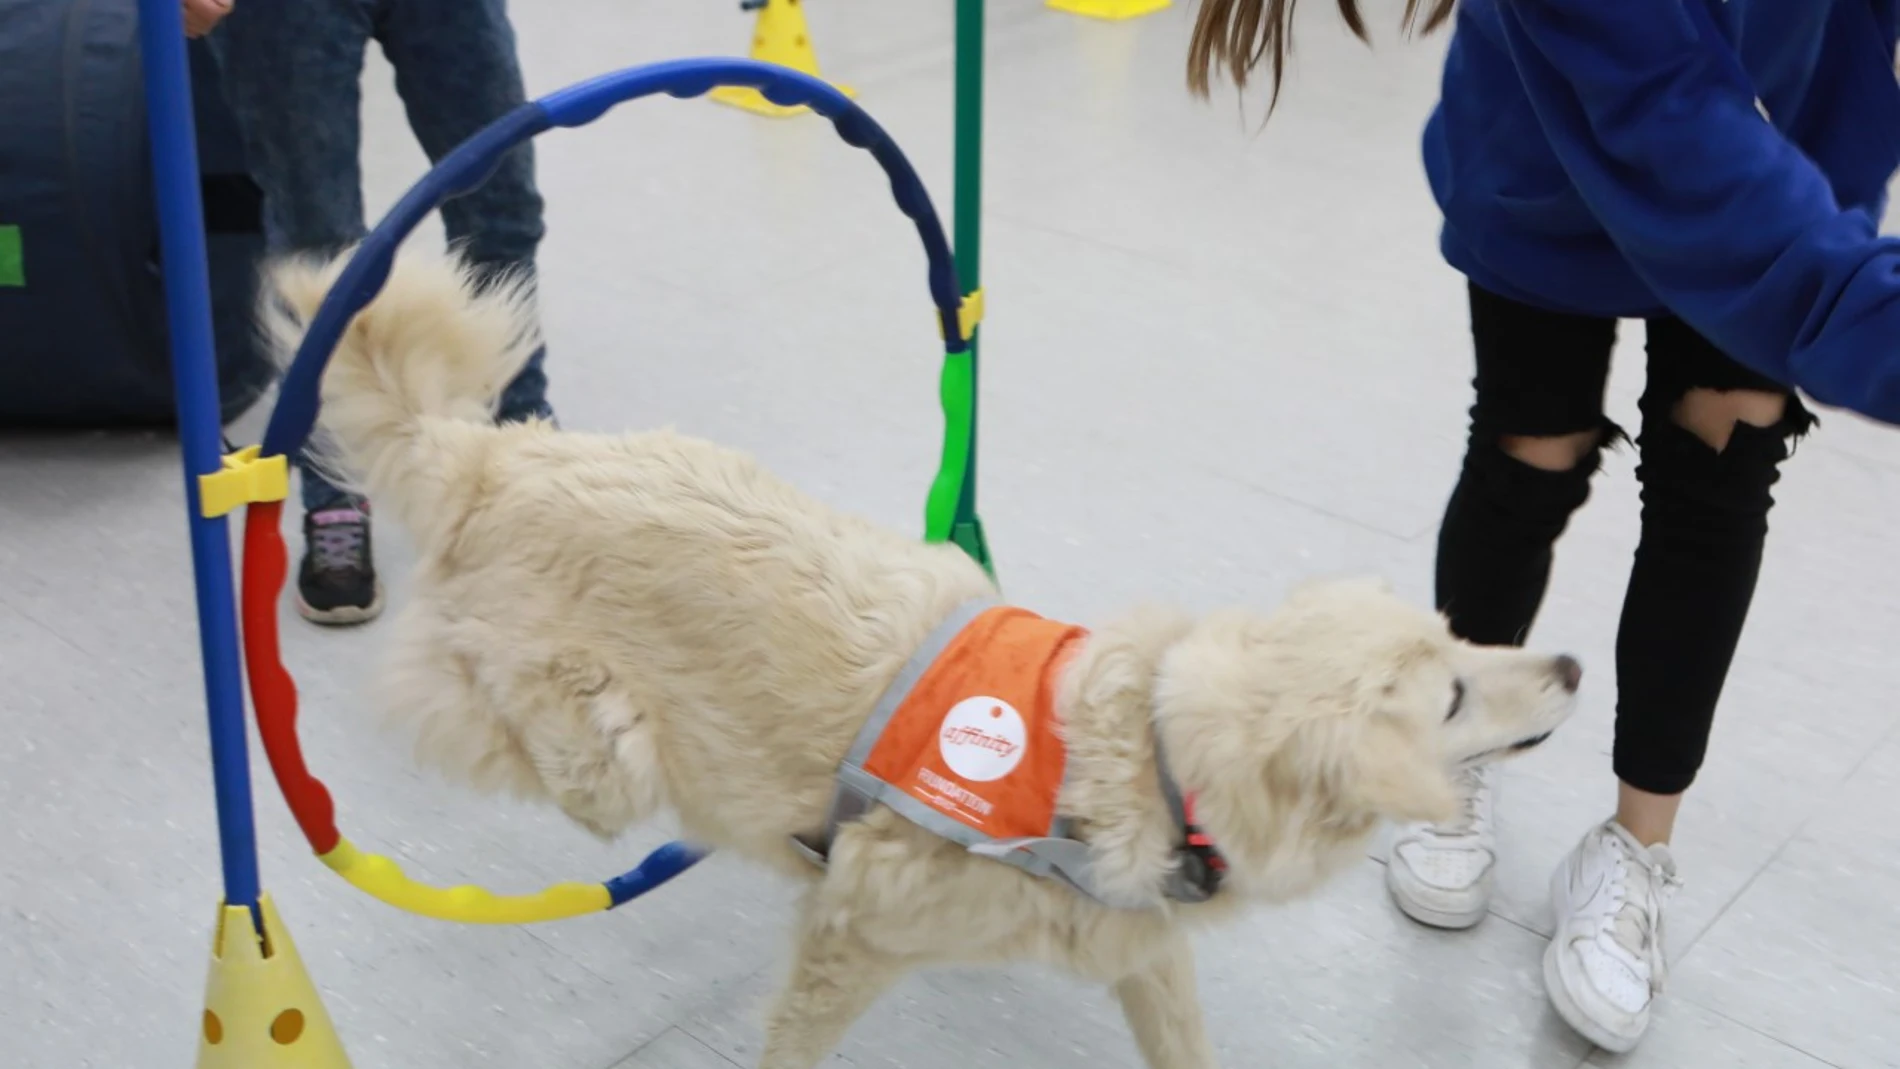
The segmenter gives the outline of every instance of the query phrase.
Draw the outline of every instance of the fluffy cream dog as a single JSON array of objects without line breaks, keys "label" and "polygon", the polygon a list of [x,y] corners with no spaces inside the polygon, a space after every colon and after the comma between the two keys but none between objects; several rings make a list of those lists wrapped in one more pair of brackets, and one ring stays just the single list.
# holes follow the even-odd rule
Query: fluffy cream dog
[{"label": "fluffy cream dog", "polygon": [[[1462,644],[1433,616],[1362,580],[1309,586],[1273,613],[1134,611],[1096,626],[1061,672],[1055,705],[1069,752],[1059,809],[1087,845],[1097,885],[1130,908],[1108,908],[1066,886],[969,853],[881,807],[839,828],[825,869],[808,862],[790,843],[824,827],[841,759],[899,669],[955,606],[994,592],[984,572],[958,550],[883,530],[804,496],[740,453],[669,432],[599,435],[489,422],[496,395],[538,343],[524,288],[506,282],[479,292],[454,259],[402,259],[381,296],[348,327],[322,383],[322,420],[379,510],[410,533],[421,557],[379,698],[417,733],[422,760],[476,786],[545,799],[602,837],[670,809],[693,838],[808,880],[790,977],[767,1024],[766,1069],[805,1069],[820,1060],[872,1001],[907,970],[935,963],[1039,959],[1113,986],[1148,1063],[1158,1069],[1211,1068],[1186,930],[1245,904],[1300,897],[1359,856],[1382,819],[1447,819],[1458,804],[1451,779],[1459,766],[1534,746],[1570,713],[1579,671],[1573,659]],[[1196,797],[1197,820],[1227,862],[1224,883],[1205,903],[1185,904],[1163,896],[1183,832],[1158,783],[1157,736],[1172,780]],[[281,305],[265,321],[288,353],[340,265],[288,264],[274,274]]]}]

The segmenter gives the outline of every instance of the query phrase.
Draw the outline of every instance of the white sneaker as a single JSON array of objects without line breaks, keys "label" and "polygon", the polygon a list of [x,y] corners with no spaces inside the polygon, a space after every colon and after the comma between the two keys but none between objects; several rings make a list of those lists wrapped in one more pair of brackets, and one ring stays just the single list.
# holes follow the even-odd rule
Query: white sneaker
[{"label": "white sneaker", "polygon": [[1487,766],[1460,773],[1465,798],[1460,815],[1448,824],[1413,824],[1400,829],[1393,842],[1386,868],[1387,888],[1399,910],[1424,925],[1447,929],[1467,929],[1477,924],[1487,914],[1496,860],[1495,819],[1496,773]]},{"label": "white sneaker", "polygon": [[1544,957],[1544,976],[1549,996],[1558,1013],[1583,1036],[1607,1051],[1623,1053],[1633,1049],[1648,1027],[1651,1005],[1666,977],[1663,919],[1664,908],[1682,884],[1667,846],[1644,847],[1614,820],[1592,830],[1555,871],[1550,887],[1557,932]]}]

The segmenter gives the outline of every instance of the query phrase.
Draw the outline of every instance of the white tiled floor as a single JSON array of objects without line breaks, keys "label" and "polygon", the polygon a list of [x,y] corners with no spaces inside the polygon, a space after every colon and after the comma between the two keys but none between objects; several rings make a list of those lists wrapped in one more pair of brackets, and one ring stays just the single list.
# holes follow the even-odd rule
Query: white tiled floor
[{"label": "white tiled floor", "polygon": [[[1435,256],[1435,218],[1416,163],[1417,129],[1432,100],[1438,44],[1354,46],[1311,4],[1299,72],[1274,122],[1189,100],[1180,83],[1187,11],[1116,26],[1076,20],[1023,0],[991,10],[983,471],[985,514],[1012,595],[1081,620],[1134,599],[1269,604],[1302,576],[1377,571],[1426,599],[1432,532],[1458,460],[1468,376],[1460,284]],[[1890,699],[1900,618],[1900,571],[1891,566],[1900,439],[1835,414],[1789,466],[1756,610],[1728,690],[1711,765],[1684,812],[1679,851],[1691,883],[1673,914],[1674,983],[1650,1041],[1632,1058],[1596,1056],[1546,1009],[1537,974],[1549,866],[1607,806],[1613,631],[1636,518],[1630,458],[1616,455],[1566,542],[1539,638],[1591,664],[1584,716],[1507,777],[1498,916],[1462,937],[1426,932],[1395,915],[1370,859],[1315,901],[1255,916],[1204,945],[1200,973],[1214,1033],[1229,1066],[1744,1069],[1900,1067],[1900,719]],[[569,426],[610,429],[667,423],[757,451],[786,476],[838,504],[913,530],[936,448],[935,343],[915,242],[870,163],[811,120],[775,124],[701,102],[655,101],[539,142],[551,228],[542,259],[556,403]],[[0,438],[0,810],[8,814],[0,892],[0,1063],[38,1068],[181,1066],[190,1060],[218,879],[179,476],[169,439]],[[409,918],[354,895],[310,859],[259,766],[264,872],[362,1069],[721,1069],[757,1055],[757,1006],[772,984],[788,890],[724,857],[626,911],[533,930],[456,928]],[[665,831],[607,850],[551,815],[478,801],[417,775],[364,715],[360,689],[378,631],[320,632],[288,621],[285,639],[305,695],[307,748],[336,790],[351,833],[431,879],[518,888],[617,871]],[[833,1062],[869,1066],[1135,1066],[1133,1049],[1102,993],[1036,971],[921,975],[877,1007]],[[952,5],[946,0],[818,0],[810,13],[823,60],[903,143],[949,213]],[[748,27],[731,5],[563,0],[515,12],[534,93],[632,62],[743,47]],[[380,63],[368,75],[371,203],[384,206],[423,170]],[[1632,421],[1641,363],[1630,360],[1613,387],[1618,416]],[[379,548],[400,599],[406,555],[391,531]]]}]

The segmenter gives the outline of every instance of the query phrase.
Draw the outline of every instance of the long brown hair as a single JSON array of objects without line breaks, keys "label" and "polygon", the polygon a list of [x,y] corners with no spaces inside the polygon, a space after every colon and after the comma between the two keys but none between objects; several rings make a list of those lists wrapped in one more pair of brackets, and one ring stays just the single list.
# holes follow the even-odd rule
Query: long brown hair
[{"label": "long brown hair", "polygon": [[[1297,0],[1203,0],[1196,19],[1188,56],[1187,77],[1191,92],[1206,97],[1217,68],[1239,89],[1245,88],[1254,69],[1270,56],[1272,87],[1271,103],[1277,103],[1287,57],[1292,52],[1292,21]],[[1458,0],[1407,0],[1400,26],[1406,32],[1431,32],[1449,19]],[[1339,11],[1348,28],[1362,40],[1369,40],[1357,0],[1337,0]]]}]

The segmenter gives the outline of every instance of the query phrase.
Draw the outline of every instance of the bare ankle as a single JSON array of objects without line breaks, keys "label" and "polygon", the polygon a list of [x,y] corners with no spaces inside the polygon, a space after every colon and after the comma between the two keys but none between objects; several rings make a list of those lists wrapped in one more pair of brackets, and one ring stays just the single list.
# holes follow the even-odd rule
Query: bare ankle
[{"label": "bare ankle", "polygon": [[1683,798],[1683,794],[1663,795],[1640,790],[1620,781],[1616,821],[1645,847],[1669,843],[1672,838],[1675,821]]}]

